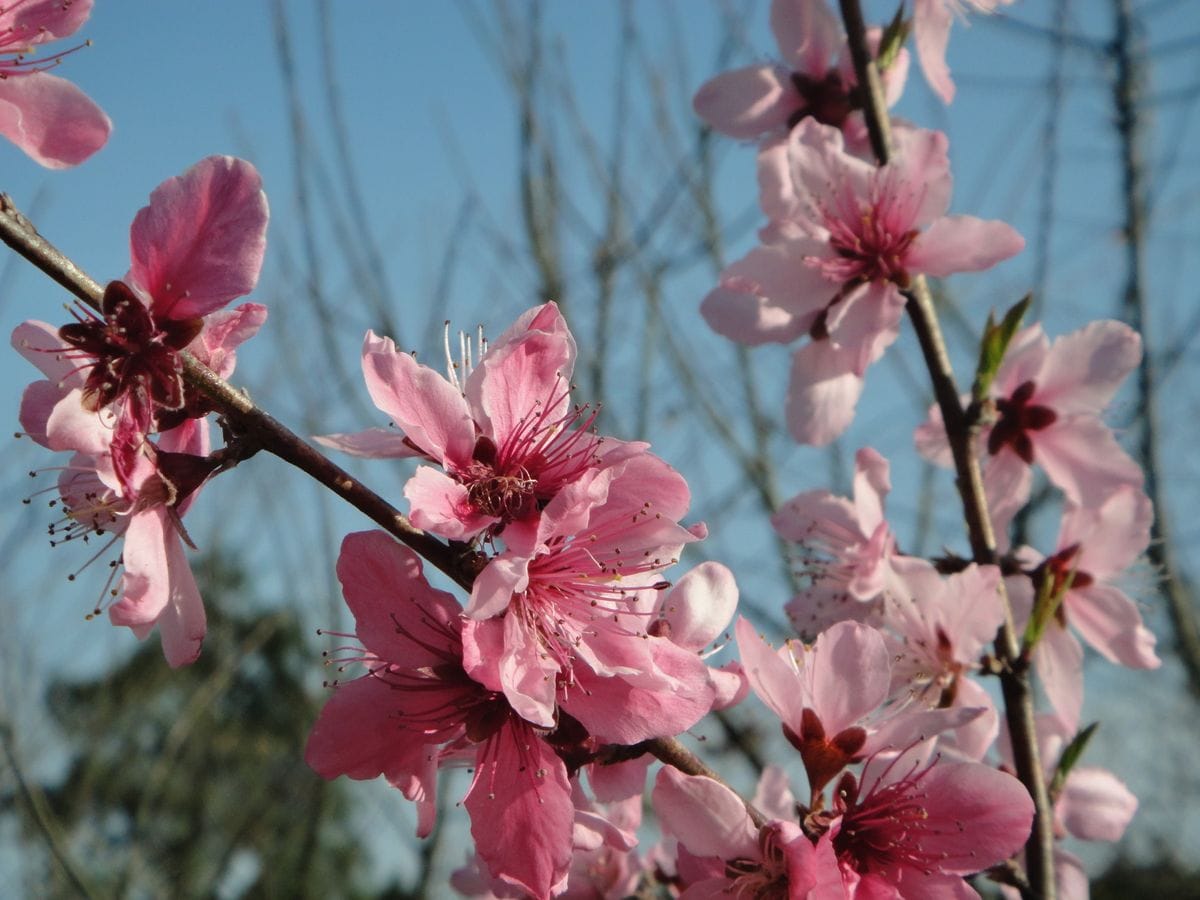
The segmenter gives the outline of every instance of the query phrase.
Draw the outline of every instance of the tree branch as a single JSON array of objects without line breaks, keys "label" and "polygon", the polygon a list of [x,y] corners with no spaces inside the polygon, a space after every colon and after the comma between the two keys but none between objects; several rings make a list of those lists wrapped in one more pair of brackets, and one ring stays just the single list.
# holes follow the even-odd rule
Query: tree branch
[{"label": "tree branch", "polygon": [[[983,488],[979,460],[976,453],[978,422],[964,410],[928,286],[923,276],[916,276],[905,295],[907,312],[917,334],[954,457],[957,487],[961,497],[972,554],[978,564],[996,565],[996,545]],[[1003,665],[1000,678],[1018,777],[1028,789],[1036,806],[1033,828],[1025,853],[1030,886],[1022,896],[1050,900],[1055,897],[1053,811],[1039,757],[1036,736],[1031,676],[1020,660],[1020,648],[1007,596],[1003,597],[1007,617],[996,638],[995,650]],[[890,158],[890,124],[878,75],[866,41],[866,30],[858,0],[839,0],[849,45],[861,91],[865,117],[878,164],[886,165]]]}]

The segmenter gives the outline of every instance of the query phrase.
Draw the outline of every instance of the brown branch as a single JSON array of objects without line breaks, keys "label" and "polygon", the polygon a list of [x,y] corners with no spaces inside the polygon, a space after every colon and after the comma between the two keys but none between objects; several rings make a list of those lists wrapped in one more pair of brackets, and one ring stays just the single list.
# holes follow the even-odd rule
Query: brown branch
[{"label": "brown branch", "polygon": [[[719,775],[675,738],[660,738],[646,743],[647,749],[660,761],[690,775],[708,777],[720,783],[725,784]],[[751,804],[743,799],[748,814],[756,826],[760,828],[767,823],[766,817]]]},{"label": "brown branch", "polygon": [[[348,502],[469,591],[478,569],[465,546],[448,545],[412,525],[403,514],[250,401],[248,397],[223,380],[189,354],[183,353],[185,380],[209,398],[242,440],[252,449],[261,448],[292,464]],[[91,308],[98,310],[104,288],[39,234],[5,194],[0,194],[0,239]],[[725,784],[721,777],[674,738],[659,738],[644,742],[643,747],[662,761],[692,775],[703,775]],[[767,820],[748,802],[743,801],[752,820],[760,827]]]},{"label": "brown branch", "polygon": [[[996,545],[983,488],[976,440],[979,424],[975,415],[962,407],[945,343],[925,278],[917,276],[906,293],[906,309],[917,335],[943,419],[954,460],[957,487],[961,497],[973,559],[980,564],[997,564]],[[1038,753],[1030,672],[1020,661],[1020,648],[1009,604],[1005,595],[1006,619],[996,638],[995,649],[1002,666],[1000,678],[1018,777],[1030,792],[1036,808],[1033,829],[1025,851],[1029,885],[1022,896],[1048,900],[1055,898],[1053,811]],[[878,74],[866,43],[866,31],[858,0],[839,0],[860,87],[866,120],[878,165],[886,165],[890,158],[890,125]]]},{"label": "brown branch", "polygon": [[[401,512],[265,412],[255,406],[247,396],[230,385],[189,354],[182,353],[185,380],[200,391],[214,403],[238,436],[252,448],[264,449],[305,472],[348,502],[469,591],[474,574],[463,554],[413,525]],[[104,288],[41,236],[16,208],[6,195],[0,195],[0,239],[89,306],[98,310]]]}]

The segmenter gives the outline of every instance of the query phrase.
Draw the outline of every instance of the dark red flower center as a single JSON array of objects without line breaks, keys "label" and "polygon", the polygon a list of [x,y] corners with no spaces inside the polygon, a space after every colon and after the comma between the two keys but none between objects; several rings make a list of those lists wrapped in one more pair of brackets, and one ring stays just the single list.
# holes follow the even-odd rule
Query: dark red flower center
[{"label": "dark red flower center", "polygon": [[156,320],[148,307],[123,282],[113,281],[106,287],[99,316],[89,311],[77,316],[77,321],[60,327],[58,336],[75,350],[69,357],[80,361],[81,369],[87,369],[83,398],[84,407],[95,411],[118,402],[128,408],[129,417],[143,436],[152,431],[156,410],[174,411],[183,409],[186,400],[179,352],[199,334],[203,326],[202,319],[174,320]]},{"label": "dark red flower center", "polygon": [[792,128],[809,115],[820,123],[840,128],[850,113],[860,105],[855,96],[855,89],[846,83],[837,69],[830,69],[821,79],[802,72],[792,72],[791,81],[805,103],[792,114],[788,121],[788,128]]},{"label": "dark red flower center", "polygon": [[837,788],[835,804],[844,810],[840,828],[833,840],[834,849],[840,861],[862,874],[909,867],[921,870],[935,870],[940,856],[923,848],[927,836],[934,830],[923,802],[924,796],[921,784],[931,765],[889,784],[877,784],[863,792],[851,772],[844,775]]},{"label": "dark red flower center", "polygon": [[1009,397],[996,402],[999,418],[988,437],[987,447],[990,454],[996,455],[1007,445],[1027,464],[1033,464],[1034,450],[1030,432],[1045,429],[1056,421],[1057,415],[1052,408],[1029,403],[1037,387],[1033,381],[1025,381]]}]

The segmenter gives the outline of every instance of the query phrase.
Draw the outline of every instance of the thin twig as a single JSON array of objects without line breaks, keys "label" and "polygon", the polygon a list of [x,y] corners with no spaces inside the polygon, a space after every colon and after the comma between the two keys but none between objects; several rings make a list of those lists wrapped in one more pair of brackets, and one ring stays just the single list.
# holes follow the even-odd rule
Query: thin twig
[{"label": "thin twig", "polygon": [[1126,277],[1122,305],[1125,320],[1142,335],[1143,353],[1136,376],[1141,420],[1138,460],[1145,473],[1145,490],[1156,508],[1147,556],[1157,572],[1161,573],[1160,588],[1167,605],[1175,637],[1176,651],[1187,673],[1189,686],[1194,695],[1200,698],[1200,633],[1193,598],[1176,571],[1165,496],[1161,479],[1157,393],[1159,378],[1150,339],[1143,259],[1148,204],[1145,171],[1141,150],[1145,125],[1139,109],[1144,65],[1135,45],[1136,38],[1132,8],[1128,0],[1115,0],[1116,30],[1113,48],[1116,66],[1114,86],[1115,122],[1120,144],[1126,251]]},{"label": "thin twig", "polygon": [[31,814],[49,849],[77,893],[84,898],[92,898],[97,896],[75,866],[61,840],[58,828],[47,806],[46,799],[41,790],[27,781],[19,765],[12,743],[12,726],[6,721],[0,721],[0,741],[19,790],[29,808]]},{"label": "thin twig", "polygon": [[[906,293],[906,310],[918,336],[951,447],[973,558],[979,564],[996,564],[996,544],[987,507],[976,448],[979,422],[963,408],[927,282],[917,275]],[[1055,899],[1053,811],[1040,762],[1036,737],[1032,688],[1028,667],[1020,665],[1020,649],[1009,603],[1001,581],[1006,616],[995,641],[996,654],[1003,663],[1000,680],[1018,777],[1031,793],[1035,807],[1033,829],[1025,852],[1030,886],[1023,896],[1045,900]],[[886,165],[890,158],[890,126],[880,81],[867,45],[865,26],[858,0],[839,0],[850,49],[863,97],[864,113],[878,165]]]}]

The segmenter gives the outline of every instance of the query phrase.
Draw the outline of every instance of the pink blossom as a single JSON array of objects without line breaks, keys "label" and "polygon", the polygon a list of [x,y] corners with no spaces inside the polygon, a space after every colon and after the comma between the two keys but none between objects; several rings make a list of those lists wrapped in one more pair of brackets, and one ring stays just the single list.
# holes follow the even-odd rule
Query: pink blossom
[{"label": "pink blossom", "polygon": [[644,445],[603,440],[588,431],[596,414],[570,403],[570,381],[576,354],[575,342],[556,304],[549,303],[526,311],[497,341],[489,345],[480,340],[479,359],[474,362],[464,339],[463,360],[456,364],[447,348],[449,380],[396,348],[391,340],[368,332],[363,349],[363,372],[373,401],[399,428],[399,432],[377,428],[351,435],[331,435],[318,439],[328,446],[366,457],[423,457],[440,465],[443,471],[421,466],[405,488],[414,524],[452,539],[468,540],[482,533],[498,534],[513,521],[536,521],[537,515],[562,487],[591,469],[644,449]]},{"label": "pink blossom", "polygon": [[1069,728],[1077,726],[1083,698],[1082,673],[1082,651],[1069,626],[1111,663],[1142,669],[1156,668],[1162,663],[1155,651],[1156,638],[1144,624],[1137,604],[1114,583],[1144,552],[1149,543],[1153,511],[1151,500],[1139,489],[1130,485],[1119,488],[1096,509],[1069,504],[1064,513],[1054,554],[1042,561],[1033,572],[1033,584],[1029,578],[1011,578],[1014,605],[1024,619],[1032,606],[1034,589],[1044,579],[1051,578],[1057,591],[1071,578],[1058,611],[1035,648],[1034,659],[1042,682],[1056,711]]},{"label": "pink blossom", "polygon": [[108,116],[73,83],[48,73],[67,56],[86,44],[42,56],[34,56],[39,45],[71,35],[81,27],[91,13],[93,0],[19,0],[0,10],[0,132],[41,165],[55,169],[78,165],[102,147],[107,141],[112,126]]},{"label": "pink blossom", "polygon": [[[692,100],[695,111],[711,127],[734,138],[751,139],[782,132],[809,116],[820,122],[848,131],[856,144],[866,145],[866,129],[854,95],[857,79],[840,24],[824,0],[772,0],[770,22],[782,60],[781,64],[752,65],[720,74],[703,85]],[[908,69],[908,54],[903,49],[882,76],[889,106],[895,103],[902,92]],[[873,29],[870,38],[876,47],[880,38],[879,29]]]},{"label": "pink blossom", "polygon": [[[715,696],[707,668],[694,650],[655,633],[656,590],[667,587],[660,573],[676,561],[683,546],[703,536],[703,526],[688,529],[678,523],[691,499],[683,478],[659,458],[644,453],[602,469],[590,471],[563,487],[542,513],[536,528],[510,526],[505,533],[508,548],[491,560],[474,582],[464,637],[468,672],[495,690],[502,691],[519,715],[547,728],[554,721],[556,707],[564,708],[601,741],[626,744],[683,731],[711,709]],[[711,629],[712,621],[696,623],[705,634]]]},{"label": "pink blossom", "polygon": [[464,803],[470,815],[476,848],[493,876],[540,899],[561,892],[571,860],[574,811],[566,767],[542,734],[514,713],[502,696],[471,679],[463,668],[460,608],[451,596],[427,584],[419,557],[381,532],[352,533],[344,539],[337,569],[347,604],[355,617],[357,646],[346,646],[340,659],[342,668],[358,662],[367,670],[361,677],[336,684],[309,738],[305,760],[323,777],[373,778],[383,774],[419,807],[418,835],[426,836],[433,827],[438,762],[463,761],[475,769]]},{"label": "pink blossom", "polygon": [[895,650],[892,673],[894,689],[905,691],[926,706],[937,708],[961,707],[982,708],[985,712],[955,732],[957,748],[972,759],[981,759],[998,735],[999,719],[989,693],[972,678],[1005,618],[1005,609],[999,590],[999,570],[993,566],[978,567],[973,564],[962,572],[943,577],[927,561],[906,557],[895,561],[895,576],[884,599],[884,616]]},{"label": "pink blossom", "polygon": [[773,526],[782,538],[800,545],[803,574],[811,580],[812,586],[787,604],[788,615],[802,634],[815,634],[829,624],[847,618],[861,619],[869,614],[868,602],[879,596],[888,581],[892,556],[896,553],[895,540],[884,516],[884,501],[891,488],[889,462],[870,447],[857,451],[853,500],[838,497],[826,490],[807,491],[786,502],[771,518]]},{"label": "pink blossom", "polygon": [[756,634],[747,619],[739,617],[736,627],[739,652],[752,688],[762,701],[782,720],[784,735],[800,753],[808,776],[812,806],[819,806],[820,791],[848,765],[883,750],[899,750],[928,740],[946,729],[960,727],[984,712],[980,709],[914,710],[902,704],[885,705],[891,694],[891,654],[882,635],[874,629],[854,622],[841,622],[824,631],[810,647],[792,640],[775,652]]},{"label": "pink blossom", "polygon": [[786,178],[764,179],[763,206],[772,220],[762,245],[721,273],[720,285],[705,298],[701,311],[713,329],[739,343],[788,342],[807,335],[811,340],[793,355],[786,414],[793,437],[801,443],[824,445],[842,433],[851,421],[866,370],[897,337],[910,279],[918,273],[941,277],[957,272],[984,270],[1022,250],[1023,240],[1008,224],[965,216],[947,216],[951,185],[946,138],[941,132],[906,130],[890,164],[878,168],[845,152],[840,131],[806,119],[788,137]]},{"label": "pink blossom", "polygon": [[1015,777],[978,763],[913,763],[908,753],[891,760],[873,760],[858,778],[847,772],[836,786],[828,831],[817,842],[816,860],[827,865],[834,858],[841,877],[845,897],[890,897],[919,900],[930,897],[978,897],[962,879],[1008,859],[1022,847],[1029,835],[1034,812],[1033,802],[1023,785]]},{"label": "pink blossom", "polygon": [[[1070,770],[1053,800],[1055,843],[1054,861],[1058,896],[1066,900],[1087,900],[1089,893],[1087,876],[1079,859],[1062,848],[1061,841],[1068,836],[1087,841],[1117,842],[1122,838],[1138,807],[1137,797],[1114,774],[1102,768],[1075,764]],[[1035,722],[1039,752],[1047,782],[1052,784],[1064,750],[1074,736],[1073,727],[1053,715],[1038,715]],[[999,746],[1005,770],[1014,769],[1010,736],[1004,730]],[[1014,889],[1004,888],[1004,895],[1015,900],[1019,895]]]},{"label": "pink blossom", "polygon": [[72,400],[95,412],[112,406],[115,413],[113,459],[118,477],[126,480],[145,436],[206,414],[213,409],[204,397],[184,385],[179,351],[188,350],[225,377],[235,366],[235,348],[258,330],[266,315],[265,307],[248,303],[228,312],[220,309],[255,286],[263,259],[268,212],[259,176],[251,164],[229,157],[210,157],[154,189],[148,206],[139,211],[131,228],[132,265],[124,280],[108,284],[98,314],[80,306],[75,322],[58,329],[57,337],[45,335],[46,327],[36,322],[17,327],[12,343],[66,393],[77,385],[83,392]]},{"label": "pink blossom", "polygon": [[203,420],[190,420],[160,435],[156,442],[146,441],[139,449],[128,478],[117,478],[110,449],[114,436],[111,419],[84,412],[75,389],[72,403],[55,406],[38,402],[34,389],[49,382],[38,382],[27,391],[22,410],[23,421],[32,421],[74,410],[75,425],[63,423],[60,428],[74,437],[77,451],[61,473],[58,486],[64,518],[50,528],[53,545],[107,535],[107,542],[92,559],[97,559],[118,540],[123,540],[122,551],[110,564],[110,574],[101,592],[112,594],[96,606],[95,615],[106,605],[112,624],[129,627],[142,640],[157,626],[167,662],[175,668],[197,660],[207,627],[203,604],[182,545],[190,542],[181,520],[205,479],[219,466],[208,454],[208,426]]},{"label": "pink blossom", "polygon": [[[1125,452],[1100,417],[1125,378],[1140,362],[1142,350],[1139,335],[1123,323],[1104,319],[1050,342],[1038,324],[1023,330],[1015,337],[990,389],[998,414],[996,421],[980,433],[988,497],[1012,492],[1003,485],[1029,484],[1020,477],[1035,462],[1072,503],[1096,507],[1121,485],[1141,486],[1143,477],[1139,467]],[[951,460],[940,415],[935,408],[916,434],[917,448],[927,457],[947,466]]]},{"label": "pink blossom", "polygon": [[686,775],[666,766],[657,775],[652,801],[665,832],[675,837],[695,859],[689,862],[683,898],[731,896],[805,898],[816,884],[813,874],[814,846],[795,821],[792,813],[785,819],[772,820],[760,830],[755,827],[741,800],[725,785],[703,776]]},{"label": "pink blossom", "polygon": [[955,14],[964,20],[968,7],[979,13],[992,13],[998,6],[1011,4],[1012,0],[914,0],[912,27],[919,63],[927,81],[934,92],[945,103],[950,104],[954,98],[955,90],[945,58],[951,24]]}]

